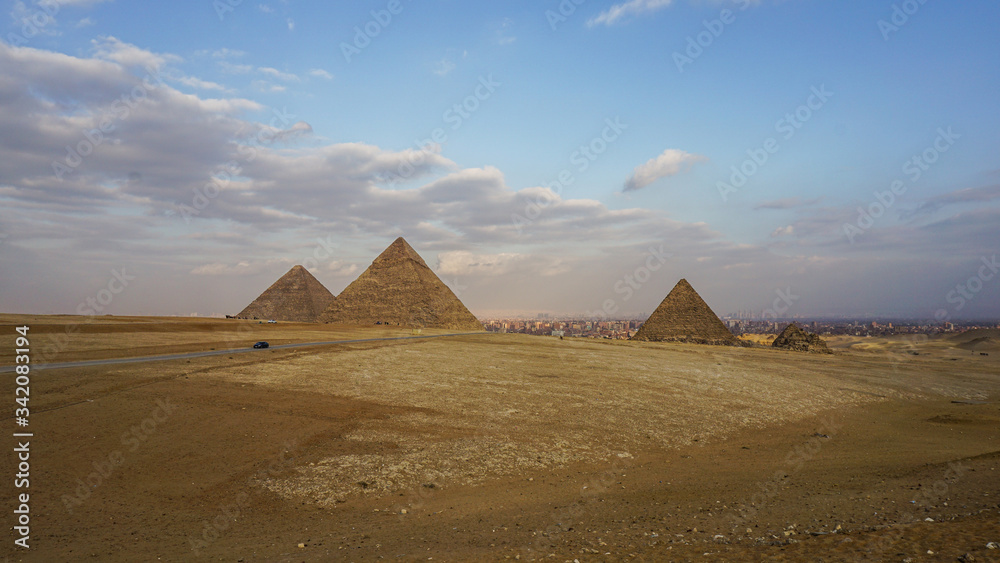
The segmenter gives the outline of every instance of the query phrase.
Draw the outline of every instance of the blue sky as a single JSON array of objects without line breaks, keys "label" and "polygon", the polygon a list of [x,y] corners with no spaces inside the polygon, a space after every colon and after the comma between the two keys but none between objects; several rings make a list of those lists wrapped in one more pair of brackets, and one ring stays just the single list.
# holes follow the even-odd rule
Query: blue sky
[{"label": "blue sky", "polygon": [[[998,157],[1000,52],[994,46],[1000,9],[995,2],[873,2],[653,0],[477,3],[388,1],[333,4],[281,1],[141,3],[118,0],[8,1],[0,51],[4,141],[0,148],[0,255],[5,264],[0,309],[13,312],[73,313],[124,267],[136,280],[104,307],[115,314],[235,313],[293,264],[304,262],[335,293],[348,284],[394,236],[404,236],[475,313],[593,313],[610,303],[615,315],[647,314],[682,276],[688,278],[718,313],[769,308],[779,291],[793,291],[789,315],[881,315],[952,318],[1000,317],[1000,276],[988,268],[1000,240],[1000,163]],[[108,129],[76,166],[66,147],[86,148],[104,117]],[[640,271],[652,255],[671,255],[653,271]],[[221,179],[211,198],[198,195],[214,176]],[[736,187],[734,168],[751,173]],[[859,217],[859,207],[879,216]]]}]

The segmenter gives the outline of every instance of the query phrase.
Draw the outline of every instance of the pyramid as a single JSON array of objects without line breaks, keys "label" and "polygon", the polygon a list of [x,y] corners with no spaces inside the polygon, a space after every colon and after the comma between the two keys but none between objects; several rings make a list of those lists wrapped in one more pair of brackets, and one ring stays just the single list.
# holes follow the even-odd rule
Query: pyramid
[{"label": "pyramid", "polygon": [[484,330],[482,325],[446,285],[440,280],[411,246],[401,236],[378,256],[368,268],[338,296],[320,317],[321,322],[369,325],[379,323],[409,327],[443,328],[457,330]]},{"label": "pyramid", "polygon": [[274,283],[249,305],[236,316],[240,318],[261,319],[297,322],[317,322],[319,315],[337,298],[301,265],[296,265]]},{"label": "pyramid", "polygon": [[772,347],[800,351],[826,353],[833,353],[827,348],[826,344],[818,335],[806,332],[793,323],[789,323],[772,344]]},{"label": "pyramid", "polygon": [[694,289],[685,279],[681,279],[631,339],[643,341],[682,341],[712,344],[738,344],[737,340]]}]

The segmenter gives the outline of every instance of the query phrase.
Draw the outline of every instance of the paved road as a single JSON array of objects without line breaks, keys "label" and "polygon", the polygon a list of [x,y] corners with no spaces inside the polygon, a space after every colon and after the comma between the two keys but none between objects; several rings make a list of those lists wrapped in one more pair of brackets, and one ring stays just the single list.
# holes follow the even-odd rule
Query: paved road
[{"label": "paved road", "polygon": [[[139,357],[70,362],[31,365],[31,372],[46,369],[57,369],[119,364],[123,364],[188,359],[220,355],[243,353],[263,352],[265,350],[249,348],[232,349]],[[296,348],[335,344],[344,344],[370,342],[437,338],[441,337],[491,334],[487,332],[473,332],[435,335],[361,339],[289,344],[270,346],[271,350],[277,349]],[[10,373],[15,371],[15,366],[0,366],[0,373]]]}]

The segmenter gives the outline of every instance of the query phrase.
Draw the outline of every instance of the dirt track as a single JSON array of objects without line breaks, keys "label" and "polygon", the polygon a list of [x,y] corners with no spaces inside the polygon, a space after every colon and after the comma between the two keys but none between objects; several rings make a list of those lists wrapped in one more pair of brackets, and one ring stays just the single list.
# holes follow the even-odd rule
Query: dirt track
[{"label": "dirt track", "polygon": [[[253,360],[212,358],[158,364],[41,372],[32,382],[32,550],[27,554],[4,547],[12,560],[152,560],[299,561],[348,560],[647,560],[875,560],[954,561],[962,554],[1000,561],[1000,550],[986,550],[987,541],[1000,542],[1000,367],[993,357],[971,356],[931,341],[920,357],[876,350],[842,352],[832,356],[696,346],[601,342],[500,335],[461,340],[363,344],[298,351],[272,351]],[[209,331],[225,341],[225,324]],[[15,473],[9,455],[3,471]]]}]

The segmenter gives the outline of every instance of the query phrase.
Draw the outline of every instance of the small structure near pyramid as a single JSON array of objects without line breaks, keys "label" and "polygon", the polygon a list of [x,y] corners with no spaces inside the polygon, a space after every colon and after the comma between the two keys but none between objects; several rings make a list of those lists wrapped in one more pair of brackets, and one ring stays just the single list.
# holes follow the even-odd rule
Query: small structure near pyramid
[{"label": "small structure near pyramid", "polygon": [[822,353],[832,353],[821,338],[816,334],[806,332],[793,323],[789,323],[772,344],[773,347],[791,350]]},{"label": "small structure near pyramid", "polygon": [[681,279],[639,329],[630,339],[644,341],[675,341],[722,345],[739,345],[738,341],[689,283],[685,279]]},{"label": "small structure near pyramid", "polygon": [[371,265],[339,295],[320,317],[321,322],[368,325],[383,324],[415,328],[442,328],[456,330],[481,331],[483,326],[450,289],[433,272],[419,255],[403,238],[399,237],[375,259]]},{"label": "small structure near pyramid", "polygon": [[318,322],[319,315],[337,298],[301,265],[296,265],[280,278],[237,315],[237,318],[276,320],[294,322]]}]

